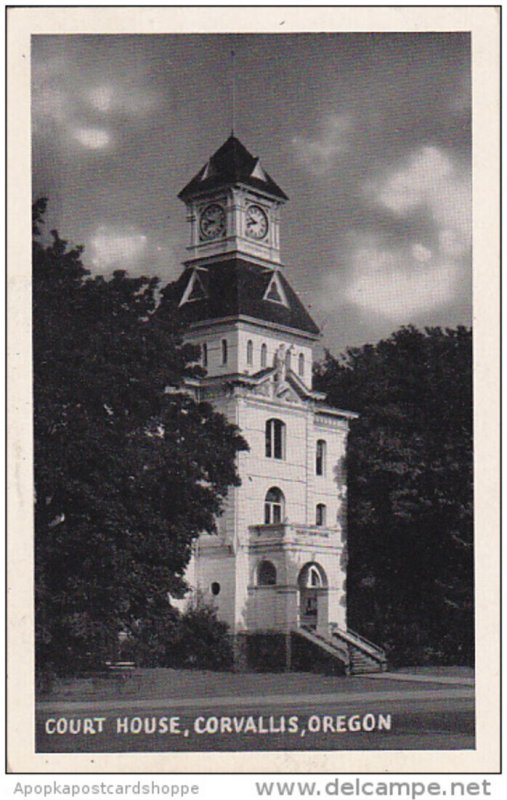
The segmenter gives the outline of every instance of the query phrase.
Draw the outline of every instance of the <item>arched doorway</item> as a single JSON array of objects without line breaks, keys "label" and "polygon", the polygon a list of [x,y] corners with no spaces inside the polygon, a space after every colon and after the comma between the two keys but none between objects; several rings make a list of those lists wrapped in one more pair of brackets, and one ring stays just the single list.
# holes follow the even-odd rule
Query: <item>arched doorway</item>
[{"label": "arched doorway", "polygon": [[327,628],[328,620],[328,599],[327,578],[325,572],[321,566],[314,562],[309,562],[301,570],[298,577],[299,603],[299,624],[304,627],[315,628]]}]

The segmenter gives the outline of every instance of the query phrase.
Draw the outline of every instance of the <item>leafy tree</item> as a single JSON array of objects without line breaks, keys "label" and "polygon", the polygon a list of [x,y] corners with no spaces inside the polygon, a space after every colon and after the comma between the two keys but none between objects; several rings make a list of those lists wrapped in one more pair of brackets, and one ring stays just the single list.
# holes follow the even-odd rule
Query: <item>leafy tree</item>
[{"label": "leafy tree", "polygon": [[70,247],[52,230],[52,242],[44,244],[39,240],[45,207],[44,199],[34,205],[33,300],[36,637],[36,657],[38,670],[73,671],[86,664],[112,655],[119,631],[129,631],[143,616],[168,613],[167,595],[181,596],[185,586],[183,577],[193,541],[201,531],[215,532],[215,516],[220,514],[228,488],[239,483],[234,456],[247,446],[236,429],[208,404],[195,401],[184,389],[184,380],[203,373],[195,363],[199,349],[183,343],[174,307],[157,314],[158,279],[132,278],[118,271],[108,280],[101,276],[91,277],[81,262],[82,247]]},{"label": "leafy tree", "polygon": [[393,662],[473,663],[473,517],[472,338],[470,329],[427,328],[422,332],[409,325],[378,344],[350,349],[337,360],[328,353],[316,376],[318,388],[327,392],[328,400],[335,406],[360,411],[360,417],[351,424],[348,463],[349,480],[348,585],[349,623],[354,628],[387,647]]},{"label": "leafy tree", "polygon": [[202,597],[197,596],[197,603],[193,604],[183,614],[172,608],[169,613],[157,614],[140,620],[122,647],[122,658],[132,659],[141,666],[151,667],[189,668],[218,670],[231,668],[233,664],[233,650],[227,624],[218,620],[215,608],[205,603]]}]

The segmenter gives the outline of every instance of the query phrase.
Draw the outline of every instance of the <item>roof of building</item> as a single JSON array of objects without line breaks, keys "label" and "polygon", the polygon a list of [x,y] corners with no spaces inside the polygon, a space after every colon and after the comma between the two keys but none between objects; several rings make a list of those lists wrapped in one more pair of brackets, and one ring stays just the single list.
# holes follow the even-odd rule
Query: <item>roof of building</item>
[{"label": "roof of building", "polygon": [[216,151],[202,168],[179,193],[178,197],[184,201],[191,196],[239,182],[260,190],[280,199],[284,200],[288,199],[284,192],[261,166],[258,158],[254,157],[235,136],[231,135],[221,147]]},{"label": "roof of building", "polygon": [[[319,329],[280,270],[273,268],[268,268],[238,257],[233,257],[226,260],[210,263],[206,267],[189,265],[173,286],[171,293],[176,303],[181,303],[178,312],[184,322],[191,324],[201,321],[243,316],[309,333],[315,336],[319,335]],[[273,279],[273,274],[281,288],[284,302],[275,301],[266,297],[268,288]],[[193,273],[197,270],[199,280],[199,291],[194,292],[186,290],[192,280],[195,286],[196,280]]]}]

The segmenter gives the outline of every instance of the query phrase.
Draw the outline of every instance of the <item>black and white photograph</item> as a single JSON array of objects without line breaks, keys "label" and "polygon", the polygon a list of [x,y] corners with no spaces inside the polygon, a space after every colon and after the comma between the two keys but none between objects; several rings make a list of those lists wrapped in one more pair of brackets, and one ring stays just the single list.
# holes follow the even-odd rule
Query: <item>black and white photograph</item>
[{"label": "black and white photograph", "polygon": [[[494,147],[477,158],[478,44],[496,53],[498,30],[493,8],[476,9],[482,27],[476,34],[466,9],[448,9],[456,23],[438,24],[438,10],[418,9],[423,24],[391,27],[380,9],[365,9],[356,26],[339,24],[345,8],[306,29],[286,8],[249,9],[253,16],[269,12],[272,27],[234,25],[233,9],[216,9],[210,26],[179,27],[164,8],[158,28],[121,24],[129,9],[108,9],[117,29],[93,20],[95,9],[80,9],[88,26],[38,24],[23,38],[30,130],[13,127],[29,145],[32,240],[22,297],[29,300],[18,345],[11,332],[12,365],[29,341],[27,409],[12,440],[15,463],[28,441],[28,488],[20,505],[26,525],[9,525],[10,582],[21,572],[10,613],[10,641],[27,691],[10,688],[10,724],[16,727],[16,704],[23,695],[30,723],[23,749],[33,769],[75,771],[178,771],[179,759],[196,754],[191,771],[252,771],[256,758],[264,771],[281,756],[289,772],[316,763],[322,771],[485,771],[498,765],[498,717],[491,717],[489,743],[476,726],[481,707],[498,713],[498,484],[495,447],[498,326],[497,195],[476,176]],[[476,234],[477,196],[489,200],[492,228]],[[17,288],[11,296],[11,331],[17,317]],[[491,106],[484,119],[494,131],[497,111]],[[485,259],[481,247],[490,240],[493,256]],[[30,608],[24,619],[17,597]]]}]

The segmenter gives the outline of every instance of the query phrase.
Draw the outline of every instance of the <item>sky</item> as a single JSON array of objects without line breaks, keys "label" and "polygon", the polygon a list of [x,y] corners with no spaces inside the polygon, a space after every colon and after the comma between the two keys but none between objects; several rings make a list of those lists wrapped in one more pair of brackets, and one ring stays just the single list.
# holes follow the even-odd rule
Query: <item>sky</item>
[{"label": "sky", "polygon": [[[282,211],[281,252],[286,276],[323,332],[322,345],[335,353],[384,338],[403,325],[456,327],[471,324],[471,100],[469,35],[460,33],[340,34],[68,35],[32,36],[33,197],[48,196],[47,229],[56,228],[62,238],[84,246],[83,263],[94,273],[109,274],[121,268],[133,275],[158,275],[163,285],[180,275],[189,237],[185,207],[176,195],[229,136],[231,128],[290,198]],[[235,101],[233,109],[231,49],[234,53]]]}]

